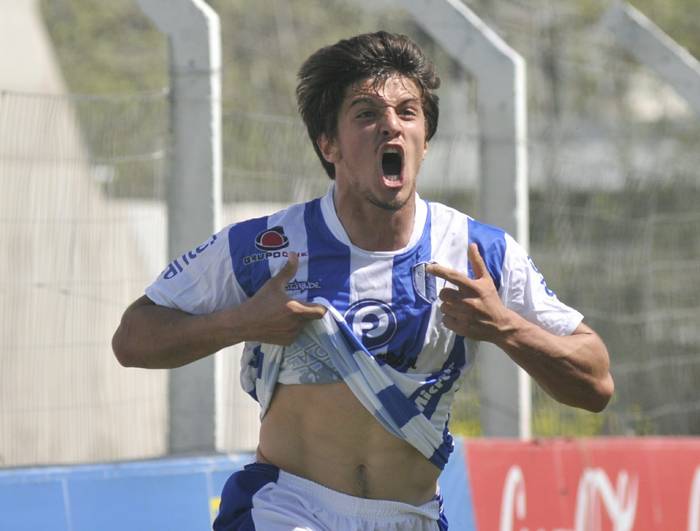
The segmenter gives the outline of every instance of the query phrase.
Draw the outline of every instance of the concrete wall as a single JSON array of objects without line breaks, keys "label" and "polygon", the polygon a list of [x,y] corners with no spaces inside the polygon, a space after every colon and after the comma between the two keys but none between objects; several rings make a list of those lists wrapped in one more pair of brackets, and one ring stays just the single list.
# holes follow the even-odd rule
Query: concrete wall
[{"label": "concrete wall", "polygon": [[161,372],[127,371],[118,366],[111,352],[110,338],[126,305],[140,294],[148,274],[124,206],[106,200],[92,174],[91,163],[76,120],[72,98],[68,98],[35,0],[0,0],[0,201],[0,356],[0,466],[46,463],[60,463],[160,455],[165,449],[165,374]]}]

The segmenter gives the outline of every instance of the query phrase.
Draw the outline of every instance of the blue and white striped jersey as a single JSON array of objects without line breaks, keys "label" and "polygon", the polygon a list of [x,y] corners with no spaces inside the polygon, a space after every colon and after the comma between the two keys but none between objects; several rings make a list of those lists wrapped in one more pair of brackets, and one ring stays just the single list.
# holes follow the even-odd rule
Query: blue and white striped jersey
[{"label": "blue and white striped jersey", "polygon": [[260,403],[262,417],[266,412],[277,382],[290,384],[344,381],[363,404],[387,430],[413,445],[439,468],[443,468],[452,450],[452,439],[447,428],[450,407],[461,378],[474,359],[476,343],[457,335],[442,325],[437,295],[445,282],[425,273],[425,265],[433,261],[457,270],[470,272],[467,251],[470,242],[476,242],[505,305],[555,335],[571,334],[582,320],[582,315],[558,300],[521,246],[501,229],[483,224],[451,208],[417,199],[414,229],[407,247],[396,251],[372,252],[353,246],[335,213],[332,187],[324,197],[290,207],[275,214],[230,225],[193,250],[175,259],[145,292],[155,303],[199,315],[243,303],[283,267],[291,250],[299,254],[299,266],[294,279],[285,287],[291,298],[325,304],[330,310],[323,319],[310,322],[293,345],[286,347],[248,342],[243,351],[241,378],[242,387]]}]

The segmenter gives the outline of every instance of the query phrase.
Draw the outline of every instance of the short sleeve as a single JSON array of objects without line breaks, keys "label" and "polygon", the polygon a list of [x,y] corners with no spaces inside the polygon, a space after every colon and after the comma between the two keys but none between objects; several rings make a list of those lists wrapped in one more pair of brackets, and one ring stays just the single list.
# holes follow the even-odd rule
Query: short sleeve
[{"label": "short sleeve", "polygon": [[525,251],[511,236],[506,234],[506,249],[503,266],[501,293],[502,298],[506,306],[515,311],[529,321],[554,334],[562,336],[571,334],[576,329],[583,319],[583,315],[579,312],[560,301],[554,292],[548,288],[543,275],[539,271],[532,260]]},{"label": "short sleeve", "polygon": [[233,269],[228,235],[232,226],[228,226],[193,249],[174,259],[151,285],[146,288],[145,293],[156,304],[181,310],[193,314],[205,314],[240,304],[247,298],[235,278]]}]

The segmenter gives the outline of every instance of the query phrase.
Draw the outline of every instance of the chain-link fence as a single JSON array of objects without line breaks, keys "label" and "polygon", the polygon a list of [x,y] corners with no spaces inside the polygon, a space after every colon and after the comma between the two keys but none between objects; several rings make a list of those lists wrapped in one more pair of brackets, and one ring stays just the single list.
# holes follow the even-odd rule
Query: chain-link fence
[{"label": "chain-link fence", "polygon": [[[157,202],[162,184],[163,144],[167,100],[162,95],[104,98],[31,95],[3,92],[0,96],[0,235],[3,249],[0,266],[0,466],[58,462],[95,461],[163,452],[165,441],[164,373],[129,372],[120,368],[111,354],[110,338],[126,305],[138,295],[163,261],[163,213]],[[140,183],[138,199],[116,200],[110,193],[121,175],[149,182],[148,188]],[[145,115],[153,130],[129,134]]]},{"label": "chain-link fence", "polygon": [[[697,118],[660,82],[614,46],[596,25],[604,3],[476,2],[471,6],[526,58],[528,68],[531,255],[561,299],[582,311],[610,348],[617,395],[604,414],[595,415],[559,406],[538,389],[533,390],[533,433],[538,436],[561,435],[699,434],[700,410],[694,383],[699,371],[700,228]],[[161,92],[123,96],[44,96],[4,92],[0,94],[0,240],[4,245],[0,312],[0,466],[158,456],[167,451],[166,372],[122,369],[113,360],[109,342],[121,314],[165,264],[165,215],[162,200],[167,183],[168,96]],[[247,9],[242,1],[211,3],[221,13],[224,43],[224,222],[319,195],[328,184],[294,109],[294,71],[312,49],[347,35],[380,27],[410,34],[435,57],[442,73],[441,122],[421,175],[420,193],[426,198],[446,202],[478,218],[478,120],[474,111],[479,88],[407,17],[397,12],[359,11],[347,2],[275,1]],[[240,418],[249,419],[247,398],[237,390],[236,361],[225,355],[219,442],[222,450],[240,449]],[[464,380],[452,419],[454,432],[479,435],[479,402],[476,369]],[[58,55],[76,56],[76,43],[54,34]],[[153,64],[136,54],[125,59],[133,76],[139,63]],[[156,31],[143,21],[133,26],[144,32]],[[63,65],[69,83],[71,65]]]}]

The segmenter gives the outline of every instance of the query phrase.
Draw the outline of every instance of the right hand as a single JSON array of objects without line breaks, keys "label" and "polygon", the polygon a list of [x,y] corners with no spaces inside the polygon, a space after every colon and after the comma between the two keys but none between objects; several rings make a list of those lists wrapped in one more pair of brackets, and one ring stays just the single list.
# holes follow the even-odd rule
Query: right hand
[{"label": "right hand", "polygon": [[293,279],[298,267],[298,257],[296,253],[289,253],[288,261],[276,275],[268,280],[254,296],[239,307],[245,321],[245,340],[288,346],[293,342],[308,321],[322,318],[327,311],[323,305],[306,303],[289,298],[285,289],[288,283]]}]

